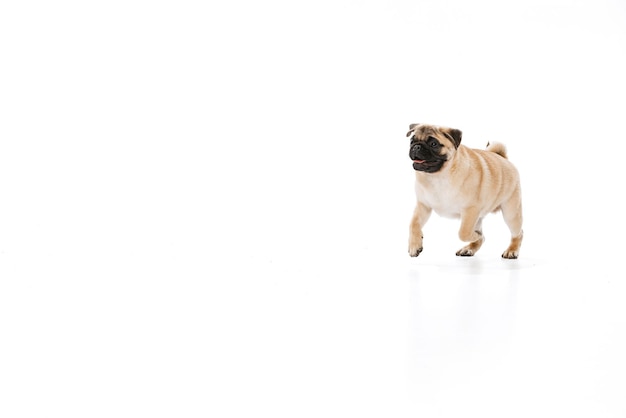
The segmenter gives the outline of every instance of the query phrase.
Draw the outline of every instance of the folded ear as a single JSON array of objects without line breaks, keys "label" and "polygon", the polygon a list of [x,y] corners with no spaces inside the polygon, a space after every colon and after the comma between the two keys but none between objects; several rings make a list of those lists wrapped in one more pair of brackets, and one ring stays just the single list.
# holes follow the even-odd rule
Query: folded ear
[{"label": "folded ear", "polygon": [[456,149],[460,145],[462,136],[462,131],[452,128],[446,128],[442,130],[444,134],[450,138],[454,144]]},{"label": "folded ear", "polygon": [[413,123],[409,125],[409,130],[406,135],[408,137],[414,132],[415,128],[417,128],[419,125],[419,123]]}]

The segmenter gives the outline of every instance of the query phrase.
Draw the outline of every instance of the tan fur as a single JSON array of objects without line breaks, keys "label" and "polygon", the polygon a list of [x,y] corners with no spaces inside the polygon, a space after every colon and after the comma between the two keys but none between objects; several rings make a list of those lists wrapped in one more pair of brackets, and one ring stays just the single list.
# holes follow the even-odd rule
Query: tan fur
[{"label": "tan fur", "polygon": [[486,150],[500,155],[505,158],[508,158],[507,153],[507,151],[505,145],[500,143],[494,143],[492,144],[488,143],[487,146]]},{"label": "tan fur", "polygon": [[482,231],[482,218],[492,212],[502,211],[503,217],[511,233],[511,243],[501,256],[505,258],[517,258],[523,235],[522,223],[521,189],[518,171],[508,159],[505,146],[499,143],[489,144],[486,150],[471,149],[460,144],[461,132],[455,129],[419,124],[411,124],[407,136],[413,135],[418,139],[425,139],[430,136],[435,137],[442,144],[440,155],[446,154],[447,160],[439,171],[432,173],[415,171],[417,203],[410,226],[409,253],[413,257],[419,255],[423,247],[422,228],[433,210],[442,216],[462,219],[458,237],[469,244],[459,250],[456,255],[465,256],[473,256],[485,240]]}]

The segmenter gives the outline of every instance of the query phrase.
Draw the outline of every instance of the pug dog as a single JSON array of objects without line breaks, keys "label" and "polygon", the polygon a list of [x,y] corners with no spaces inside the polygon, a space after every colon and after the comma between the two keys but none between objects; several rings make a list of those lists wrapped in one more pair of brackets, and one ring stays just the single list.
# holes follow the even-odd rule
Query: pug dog
[{"label": "pug dog", "polygon": [[482,220],[487,214],[500,211],[511,234],[510,244],[502,254],[504,259],[514,259],[518,257],[523,236],[521,190],[518,171],[508,159],[505,146],[499,143],[487,144],[486,150],[472,149],[461,144],[462,132],[457,129],[424,124],[410,124],[407,136],[411,138],[409,155],[416,175],[415,187],[417,202],[410,225],[409,246],[409,256],[416,257],[423,251],[423,238],[422,229],[433,211],[444,217],[460,218],[461,224],[458,235],[460,239],[468,244],[456,252],[456,256],[473,256],[481,247],[485,240],[482,229]]}]

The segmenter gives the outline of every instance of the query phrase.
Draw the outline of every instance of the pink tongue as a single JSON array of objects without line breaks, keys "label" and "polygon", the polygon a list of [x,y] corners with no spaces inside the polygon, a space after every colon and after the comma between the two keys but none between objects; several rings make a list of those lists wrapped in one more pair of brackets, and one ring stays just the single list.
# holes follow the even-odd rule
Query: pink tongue
[{"label": "pink tongue", "polygon": [[425,160],[413,160],[413,162],[417,163],[421,163],[420,164],[425,162]]}]

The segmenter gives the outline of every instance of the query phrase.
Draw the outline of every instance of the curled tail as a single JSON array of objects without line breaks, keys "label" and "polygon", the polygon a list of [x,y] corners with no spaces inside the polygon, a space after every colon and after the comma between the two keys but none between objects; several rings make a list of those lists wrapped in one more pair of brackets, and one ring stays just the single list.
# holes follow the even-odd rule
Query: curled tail
[{"label": "curled tail", "polygon": [[488,151],[493,152],[503,157],[508,159],[507,152],[507,150],[504,144],[496,142],[492,143],[488,143],[486,149]]}]

